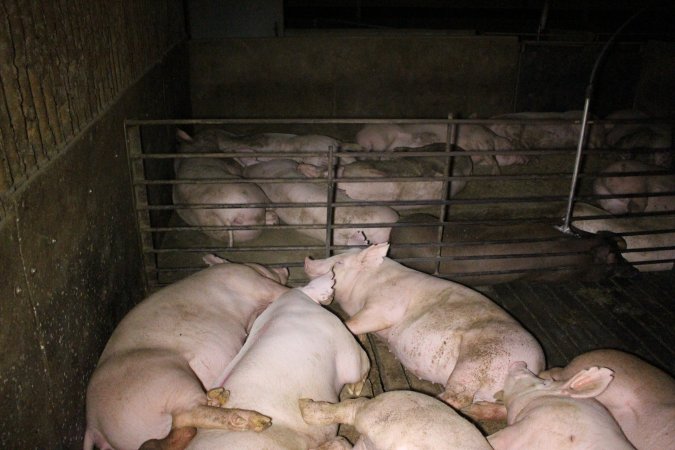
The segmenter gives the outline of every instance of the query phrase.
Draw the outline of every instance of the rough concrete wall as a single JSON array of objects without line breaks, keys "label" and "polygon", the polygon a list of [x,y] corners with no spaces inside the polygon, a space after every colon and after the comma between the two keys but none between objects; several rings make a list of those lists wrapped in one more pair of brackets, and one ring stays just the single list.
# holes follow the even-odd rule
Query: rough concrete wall
[{"label": "rough concrete wall", "polygon": [[183,39],[182,3],[177,0],[138,2],[130,0],[98,1],[81,0],[40,2],[23,0],[3,0],[0,4],[0,127],[0,220],[9,195],[57,154],[113,101],[119,92],[136,80],[174,44]]},{"label": "rough concrete wall", "polygon": [[675,101],[673,95],[675,91],[675,44],[663,42],[649,42],[645,48],[644,62],[638,85],[635,107],[653,116],[664,117],[675,117]]},{"label": "rough concrete wall", "polygon": [[443,118],[450,112],[486,115],[512,110],[518,55],[518,44],[515,38],[428,36],[371,36],[343,37],[322,35],[278,38],[236,39],[190,43],[192,110],[195,117],[416,117]]},{"label": "rough concrete wall", "polygon": [[84,426],[84,404],[86,384],[113,326],[143,295],[140,259],[126,156],[123,124],[124,118],[177,117],[188,113],[187,51],[176,44],[183,40],[181,2],[174,0],[155,2],[116,1],[26,2],[11,0],[0,3],[0,56],[2,61],[0,93],[0,160],[2,208],[0,212],[0,334],[0,407],[4,412],[0,420],[0,448],[81,448]]}]

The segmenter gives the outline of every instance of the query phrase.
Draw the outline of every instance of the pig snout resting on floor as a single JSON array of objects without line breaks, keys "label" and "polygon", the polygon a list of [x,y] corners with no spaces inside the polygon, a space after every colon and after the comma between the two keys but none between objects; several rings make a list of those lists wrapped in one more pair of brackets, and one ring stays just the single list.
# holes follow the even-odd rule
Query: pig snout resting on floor
[{"label": "pig snout resting on floor", "polygon": [[647,232],[647,234],[639,234],[622,236],[626,243],[626,250],[643,249],[639,251],[628,251],[621,254],[625,259],[636,267],[640,272],[670,270],[673,266],[673,262],[649,263],[641,263],[645,261],[675,259],[675,250],[667,248],[675,245],[675,232],[668,232],[649,234],[650,231],[661,230],[667,230],[675,228],[675,218],[671,216],[637,217],[616,217],[582,220],[583,217],[609,215],[605,210],[580,202],[574,204],[572,227],[592,233],[598,233],[604,231],[620,234],[622,233]]},{"label": "pig snout resting on floor", "polygon": [[223,430],[200,430],[188,448],[200,449],[277,450],[300,450],[317,447],[336,438],[337,425],[311,426],[303,421],[298,404],[300,398],[315,398],[322,401],[336,402],[341,388],[346,384],[351,394],[359,395],[370,368],[368,356],[338,318],[320,305],[332,301],[334,279],[329,273],[310,282],[307,286],[291,290],[277,300],[258,317],[243,348],[228,367],[223,387],[231,392],[229,406],[241,408],[254,408],[273,418],[272,426],[260,433],[234,433]]},{"label": "pig snout resting on floor", "polygon": [[353,448],[366,450],[419,449],[450,450],[454,449],[473,450],[491,450],[491,447],[477,428],[447,405],[427,395],[410,391],[389,391],[381,394],[372,399],[361,398],[345,400],[336,404],[305,399],[300,399],[300,408],[304,419],[307,423],[321,425],[340,423],[353,425],[361,435]]},{"label": "pig snout resting on floor", "polygon": [[[675,173],[663,175],[600,176],[594,181],[593,188],[594,194],[599,195],[644,194],[667,192],[675,192]],[[598,199],[599,205],[605,210],[613,214],[635,213],[640,212],[675,211],[675,196],[646,196],[642,197],[613,198]],[[620,161],[609,165],[603,172],[609,173],[663,171],[663,167],[650,165],[636,161]]]},{"label": "pig snout resting on floor", "polygon": [[[283,285],[289,276],[286,269],[271,270],[256,264],[232,264],[212,255],[205,258],[212,266],[165,288],[148,297],[129,312],[112,333],[89,383],[86,401],[87,428],[83,448],[90,449],[95,445],[101,448],[136,449],[147,440],[165,438],[172,428],[192,427],[199,428],[262,429],[269,425],[269,418],[252,411],[226,409],[207,405],[206,389],[217,388],[227,366],[238,352],[255,317],[270,303],[290,289]],[[216,389],[210,392],[224,403],[227,394]],[[168,436],[168,440],[182,441],[181,432],[175,436]]]},{"label": "pig snout resting on floor", "polygon": [[[396,177],[443,177],[444,170],[442,158],[430,157],[403,157],[387,160],[369,160],[357,161],[343,166],[338,170],[339,178],[337,187],[350,198],[356,200],[379,201],[391,201],[442,200],[445,195],[442,181],[408,181],[388,180],[380,182],[362,181],[348,182],[349,178],[359,178],[364,177],[386,179]],[[454,158],[452,174],[456,176],[470,175],[472,171],[472,163],[469,157],[460,156]],[[301,164],[297,168],[309,177],[325,177],[325,171],[317,170],[311,166]],[[454,196],[466,186],[466,181],[462,180],[451,181],[450,196]],[[418,207],[420,205],[392,205],[392,209],[403,210]]]},{"label": "pig snout resting on floor", "polygon": [[[376,124],[367,125],[358,132],[356,138],[357,143],[368,151],[390,151],[400,147],[409,148],[417,148],[436,143],[444,143],[448,141],[447,125],[442,123],[438,124]],[[461,124],[456,127],[455,145],[466,151],[511,151],[514,147],[509,138],[497,135],[489,129],[481,125]],[[501,166],[526,163],[528,158],[521,155],[507,155],[506,154],[491,156],[471,155],[473,163],[492,165],[496,163]]]},{"label": "pig snout resting on floor", "polygon": [[345,324],[355,334],[374,332],[386,341],[389,347],[404,366],[419,377],[446,386],[441,398],[457,409],[471,407],[464,412],[477,418],[499,418],[504,414],[493,395],[501,389],[511,361],[525,360],[537,370],[544,368],[544,356],[540,344],[508,314],[485,296],[462,285],[412,270],[386,257],[389,244],[378,244],[362,250],[353,250],[322,260],[305,259],[305,271],[311,279],[333,270],[336,274],[335,299],[350,317]]},{"label": "pig snout resting on floor", "polygon": [[581,370],[594,366],[606,367],[614,371],[614,380],[605,391],[597,396],[597,400],[605,406],[616,420],[626,436],[638,450],[651,450],[672,448],[675,444],[675,380],[666,373],[635,356],[618,350],[602,349],[588,352],[576,357],[564,368],[553,368],[540,374],[540,378],[561,381],[568,380]]},{"label": "pig snout resting on floor", "polygon": [[576,373],[570,380],[557,382],[541,379],[528,370],[525,362],[515,362],[510,368],[503,392],[503,396],[508,412],[507,427],[489,436],[488,440],[495,450],[519,450],[598,449],[626,450],[634,448],[628,441],[615,421],[606,409],[593,398],[602,393],[611,381],[613,372],[606,368],[593,367]]},{"label": "pig snout resting on floor", "polygon": [[[276,216],[272,211],[267,211],[265,206],[269,201],[263,191],[253,183],[232,183],[178,184],[173,185],[173,202],[177,205],[220,204],[258,204],[254,207],[193,208],[189,209],[177,207],[176,212],[188,224],[194,226],[250,226],[276,223]],[[240,178],[231,167],[237,162],[213,158],[193,158],[176,161],[176,179],[219,179],[228,180]],[[261,228],[251,230],[205,230],[204,233],[213,238],[227,243],[231,247],[236,243],[255,239],[262,233]]]},{"label": "pig snout resting on floor", "polygon": [[[638,272],[621,256],[620,250],[626,247],[625,240],[608,232],[599,234],[581,233],[577,236],[562,233],[551,224],[543,223],[508,224],[460,224],[445,224],[442,243],[441,256],[455,258],[442,260],[438,272],[458,282],[474,286],[482,286],[513,281],[518,279],[542,281],[587,280],[597,281],[613,275],[628,277]],[[427,214],[413,214],[401,218],[398,222],[411,225],[392,228],[390,257],[401,260],[403,265],[428,273],[435,273],[436,261],[406,261],[405,258],[435,258],[439,249],[432,244],[438,242],[438,226],[423,225],[440,222],[437,217]],[[417,247],[410,244],[425,244]]]},{"label": "pig snout resting on floor", "polygon": [[[288,178],[289,182],[279,183],[258,183],[273,203],[318,203],[327,201],[326,185],[306,182],[295,182],[291,180],[306,179],[305,175],[298,170],[298,163],[291,160],[279,159],[260,163],[245,168],[244,175],[248,178]],[[398,220],[397,212],[386,206],[339,206],[339,202],[352,200],[337,192],[334,216],[334,224],[354,224],[354,228],[336,228],[333,232],[333,240],[336,245],[355,244],[365,244],[363,234],[370,243],[387,242],[392,227],[364,227],[359,224],[394,223]],[[326,207],[306,207],[276,207],[277,216],[286,224],[301,225],[324,225],[326,221]],[[323,241],[326,237],[325,229],[307,229],[297,228],[299,232]]]}]

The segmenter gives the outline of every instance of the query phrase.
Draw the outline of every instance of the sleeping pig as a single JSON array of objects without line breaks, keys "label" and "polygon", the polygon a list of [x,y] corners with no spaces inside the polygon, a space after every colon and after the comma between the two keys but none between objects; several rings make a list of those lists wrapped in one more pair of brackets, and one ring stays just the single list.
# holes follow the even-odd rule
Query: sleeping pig
[{"label": "sleeping pig", "polygon": [[377,244],[362,250],[355,249],[323,260],[305,259],[305,271],[311,279],[333,270],[336,278],[335,297],[340,306],[350,317],[345,323],[354,334],[374,332],[386,341],[390,349],[407,369],[422,379],[445,385],[445,390],[440,397],[455,408],[461,409],[476,418],[500,418],[505,414],[493,395],[502,389],[510,362],[524,360],[538,371],[544,367],[544,356],[540,344],[506,312],[483,295],[457,283],[434,277],[405,267],[386,257],[389,244]]},{"label": "sleeping pig", "polygon": [[270,425],[270,418],[253,411],[230,409],[207,405],[207,392],[222,405],[226,399],[226,392],[217,388],[226,368],[242,346],[255,317],[269,304],[290,289],[284,286],[288,276],[287,269],[270,270],[258,264],[232,264],[212,255],[204,259],[213,266],[162,289],[145,299],[128,313],[112,333],[89,383],[86,398],[87,427],[84,442],[84,449],[92,449],[94,445],[102,449],[138,449],[145,441],[165,438],[172,428],[220,428],[237,430],[252,429],[259,431]]},{"label": "sleeping pig", "polygon": [[462,450],[488,450],[492,448],[477,428],[445,404],[427,395],[411,391],[389,391],[381,394],[372,399],[361,398],[344,400],[336,404],[308,399],[300,399],[300,407],[303,418],[309,424],[323,425],[339,423],[353,425],[361,436],[353,448],[372,450],[407,449]]},{"label": "sleeping pig", "polygon": [[[600,176],[594,180],[593,189],[594,194],[599,195],[644,194],[675,192],[675,174],[671,173],[663,175],[639,175],[624,176],[620,175],[614,176]],[[605,210],[616,215],[628,213],[670,211],[675,212],[675,196],[643,196],[639,197],[610,198],[598,199],[599,205]],[[637,161],[619,161],[608,166],[603,172],[615,173],[663,171],[663,167],[650,165]]]},{"label": "sleeping pig", "polygon": [[588,352],[576,357],[564,368],[553,368],[539,374],[540,378],[558,381],[568,381],[578,372],[593,366],[607,367],[614,372],[614,380],[607,389],[596,397],[609,411],[620,426],[626,436],[637,449],[644,450],[672,448],[675,443],[675,380],[670,375],[635,356],[618,350],[602,349]]},{"label": "sleeping pig", "polygon": [[[305,182],[295,182],[290,180],[305,179],[305,175],[298,170],[299,164],[293,160],[278,159],[259,163],[245,168],[244,175],[248,178],[286,178],[290,181],[281,183],[263,182],[258,183],[273,203],[325,203],[328,197],[325,184]],[[344,194],[337,192],[334,216],[334,224],[354,224],[351,228],[335,228],[333,232],[333,242],[337,245],[365,243],[363,234],[369,242],[376,243],[388,241],[391,228],[384,226],[369,227],[359,226],[380,223],[395,223],[399,215],[392,209],[386,206],[337,206],[340,201],[350,201]],[[277,207],[275,211],[283,223],[298,225],[326,225],[326,207]],[[296,231],[323,241],[327,238],[325,228],[298,228]]]},{"label": "sleeping pig", "polygon": [[590,449],[634,450],[609,412],[594,398],[602,393],[612,381],[613,372],[607,368],[593,367],[578,372],[567,381],[558,381],[542,380],[528,370],[525,362],[519,361],[511,365],[504,387],[503,396],[508,412],[507,427],[489,436],[488,440],[495,450],[535,450]]},{"label": "sleeping pig", "polygon": [[231,392],[230,405],[239,408],[254,408],[273,418],[273,425],[260,433],[244,432],[233,433],[223,430],[200,430],[188,448],[200,449],[267,450],[306,450],[336,440],[337,425],[310,426],[303,421],[298,406],[298,399],[308,397],[335,403],[344,384],[351,394],[359,395],[370,367],[367,355],[337,316],[320,306],[331,301],[333,294],[333,275],[328,273],[305,286],[288,291],[278,299],[258,317],[243,348],[224,372],[223,387]]}]

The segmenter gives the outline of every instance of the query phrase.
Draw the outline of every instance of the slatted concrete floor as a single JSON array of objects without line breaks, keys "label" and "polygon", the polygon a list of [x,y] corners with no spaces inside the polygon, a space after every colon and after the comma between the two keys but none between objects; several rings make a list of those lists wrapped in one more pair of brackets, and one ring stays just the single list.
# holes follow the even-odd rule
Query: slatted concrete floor
[{"label": "slatted concrete floor", "polygon": [[[548,366],[564,365],[578,354],[597,348],[614,348],[633,353],[671,373],[675,373],[675,272],[642,273],[632,279],[612,279],[601,282],[534,283],[516,282],[479,289],[508,311],[538,339],[545,351]],[[406,371],[388,350],[385,344],[373,335],[368,335],[363,342],[373,364],[364,395],[371,396],[389,390],[410,389],[434,395],[441,392],[441,386],[423,381]],[[489,433],[501,428],[504,423],[481,423],[484,432]],[[341,434],[351,439],[356,437],[354,430],[349,427],[341,427]]]}]

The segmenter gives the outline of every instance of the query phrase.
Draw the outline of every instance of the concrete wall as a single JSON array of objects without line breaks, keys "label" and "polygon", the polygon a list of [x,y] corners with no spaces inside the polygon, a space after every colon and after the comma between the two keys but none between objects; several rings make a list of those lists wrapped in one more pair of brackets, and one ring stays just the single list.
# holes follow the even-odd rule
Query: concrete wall
[{"label": "concrete wall", "polygon": [[[597,43],[543,42],[519,44],[516,38],[406,34],[366,34],[354,36],[324,33],[280,38],[226,39],[214,41],[194,41],[190,43],[192,107],[195,117],[324,117],[444,118],[450,112],[466,117],[475,113],[482,117],[513,111],[561,111],[583,108],[586,87],[602,45]],[[670,93],[674,92],[673,45],[669,43],[650,42],[645,44],[615,44],[609,49],[597,73],[591,112],[601,117],[614,110],[636,107],[655,115],[673,115],[673,108]]]},{"label": "concrete wall", "polygon": [[[186,48],[176,45],[184,39],[181,2],[170,0],[143,5],[133,1],[93,2],[26,2],[9,0],[0,6],[0,54],[2,61],[0,92],[0,182],[0,281],[0,410],[0,448],[81,448],[85,419],[85,387],[106,341],[117,322],[143,295],[140,258],[125,149],[124,118],[176,117],[189,113]],[[169,136],[162,145],[172,144]]]},{"label": "concrete wall", "polygon": [[238,39],[192,42],[190,46],[192,105],[194,117],[417,117],[444,118],[450,112],[482,115],[510,111],[513,107],[519,46],[516,38],[406,35],[392,36],[358,36],[316,35],[278,38]]}]

